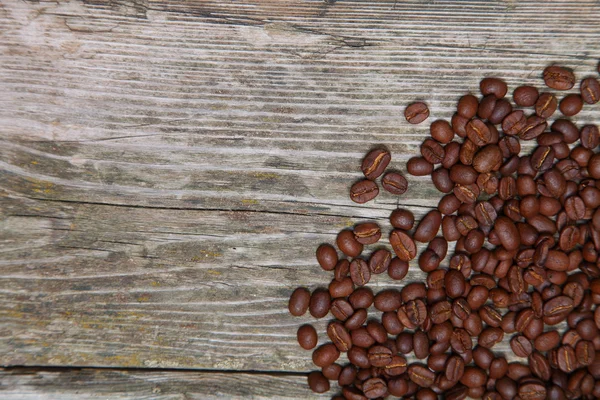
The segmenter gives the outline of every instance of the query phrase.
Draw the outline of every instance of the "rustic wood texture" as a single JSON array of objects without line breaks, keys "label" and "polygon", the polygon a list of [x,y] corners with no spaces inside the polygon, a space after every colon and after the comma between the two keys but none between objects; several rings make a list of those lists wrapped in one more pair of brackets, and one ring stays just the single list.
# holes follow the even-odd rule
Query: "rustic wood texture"
[{"label": "rustic wood texture", "polygon": [[[306,371],[312,369],[310,355],[296,345],[295,330],[312,317],[292,318],[286,310],[288,296],[296,286],[325,286],[330,278],[314,261],[314,251],[321,242],[332,242],[338,230],[365,219],[384,221],[398,204],[422,216],[440,197],[427,178],[409,178],[411,190],[399,199],[386,193],[370,204],[358,206],[347,197],[348,187],[360,177],[359,164],[364,153],[374,145],[385,145],[393,152],[392,168],[405,171],[405,160],[418,153],[418,145],[428,133],[428,123],[410,127],[401,114],[405,106],[416,99],[428,101],[433,119],[450,117],[457,98],[467,91],[476,93],[482,76],[505,77],[511,92],[519,83],[542,86],[541,69],[553,62],[573,68],[578,77],[595,75],[600,52],[600,9],[595,1],[562,2],[516,1],[355,2],[263,0],[245,3],[214,1],[96,1],[37,2],[2,0],[0,6],[0,365],[198,368],[223,370]],[[576,120],[599,123],[598,108],[586,107]],[[378,276],[373,288],[404,285]],[[407,280],[421,279],[421,272],[413,266]],[[325,320],[316,325],[323,332]]]},{"label": "rustic wood texture", "polygon": [[[0,395],[3,400],[77,400],[100,399],[123,400],[127,399],[146,400],[205,400],[226,398],[233,399],[293,399],[306,398],[306,377],[298,375],[274,375],[239,373],[193,372],[173,371],[169,372],[84,369],[80,370],[74,369],[62,371],[11,370],[5,371],[0,370]],[[309,395],[314,398],[330,398],[330,395]]]}]

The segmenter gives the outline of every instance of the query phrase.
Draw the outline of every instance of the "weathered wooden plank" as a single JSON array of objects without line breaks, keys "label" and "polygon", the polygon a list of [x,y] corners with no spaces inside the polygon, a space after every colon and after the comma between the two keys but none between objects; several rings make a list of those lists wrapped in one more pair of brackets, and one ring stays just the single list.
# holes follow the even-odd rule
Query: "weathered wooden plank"
[{"label": "weathered wooden plank", "polygon": [[[400,199],[383,193],[374,203],[358,207],[347,198],[348,186],[359,177],[358,163],[368,148],[380,142],[394,152],[393,168],[402,169],[428,131],[427,126],[410,126],[401,118],[404,106],[417,98],[429,101],[433,118],[450,118],[457,97],[467,91],[476,92],[482,75],[502,75],[512,88],[521,83],[541,85],[540,70],[550,62],[563,62],[582,76],[594,73],[599,56],[600,12],[595,2],[379,2],[291,2],[259,1],[243,4],[218,2],[3,2],[0,11],[0,324],[0,365],[69,365],[306,371],[311,368],[309,355],[295,344],[295,328],[312,318],[290,318],[284,308],[293,287],[326,285],[328,276],[315,265],[313,251],[319,243],[332,240],[337,231],[362,219],[384,220],[397,203],[422,215],[438,196],[426,178],[410,179],[411,191]],[[578,119],[598,123],[598,111],[587,107]],[[375,288],[395,284],[379,276]],[[418,279],[421,273],[414,267],[408,279]]]},{"label": "weathered wooden plank", "polygon": [[306,376],[300,375],[199,372],[172,371],[168,372],[113,370],[78,369],[53,371],[17,369],[15,370],[0,370],[0,396],[5,400],[85,400],[89,399],[134,400],[160,400],[249,399],[286,399],[331,398],[331,393],[321,395],[311,394],[306,390]]}]

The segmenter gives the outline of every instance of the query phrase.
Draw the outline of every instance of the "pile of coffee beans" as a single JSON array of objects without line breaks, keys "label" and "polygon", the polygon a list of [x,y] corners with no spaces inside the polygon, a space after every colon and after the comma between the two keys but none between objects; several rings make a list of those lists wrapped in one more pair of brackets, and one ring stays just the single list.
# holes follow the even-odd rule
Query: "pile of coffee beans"
[{"label": "pile of coffee beans", "polygon": [[[481,98],[469,93],[460,98],[452,121],[438,120],[430,124],[430,136],[420,146],[421,156],[411,158],[406,165],[409,175],[430,176],[435,187],[443,194],[437,206],[416,223],[412,212],[399,208],[390,213],[390,249],[380,246],[364,258],[365,247],[378,243],[383,233],[378,223],[366,222],[337,234],[336,247],[322,243],[315,253],[322,270],[334,272],[329,288],[296,289],[290,297],[289,312],[296,317],[308,312],[315,318],[334,317],[326,329],[330,342],[319,345],[316,329],[307,323],[298,329],[298,342],[303,349],[312,350],[313,363],[321,370],[309,374],[307,383],[318,394],[330,390],[330,381],[337,381],[343,393],[332,399],[375,399],[390,395],[421,400],[480,398],[488,400],[600,399],[600,152],[600,133],[597,126],[586,123],[579,127],[571,119],[587,105],[600,101],[600,83],[592,76],[582,80],[576,93],[576,78],[570,69],[554,65],[546,68],[542,75],[546,88],[541,91],[529,85],[514,89],[511,103],[506,82],[491,76],[480,81]],[[384,173],[392,158],[389,150],[378,148],[369,152],[362,162],[363,179],[351,187],[350,199],[363,204],[379,195],[377,180],[382,174],[381,185],[395,195],[407,191],[407,180],[397,172]],[[375,294],[367,285],[376,275],[386,273],[394,280],[404,280],[412,260],[427,276],[425,281],[407,283],[401,290],[387,289]],[[411,123],[421,123],[430,115],[425,103],[415,103],[406,108],[405,117]],[[344,365],[336,362],[344,352],[350,362]],[[560,97],[560,91],[572,91]]]}]

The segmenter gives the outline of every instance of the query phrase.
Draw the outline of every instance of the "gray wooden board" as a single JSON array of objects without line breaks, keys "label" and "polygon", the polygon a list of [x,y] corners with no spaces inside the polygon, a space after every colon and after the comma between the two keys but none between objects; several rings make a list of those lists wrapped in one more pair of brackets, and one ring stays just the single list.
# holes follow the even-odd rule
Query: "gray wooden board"
[{"label": "gray wooden board", "polygon": [[138,371],[90,369],[76,370],[59,371],[14,370],[0,371],[0,397],[4,400],[85,400],[92,399],[133,400],[206,400],[223,398],[236,399],[278,399],[287,400],[302,398],[331,398],[330,394],[308,394],[306,390],[306,377],[297,375],[277,375],[238,373],[163,371]]},{"label": "gray wooden board", "polygon": [[[385,144],[393,153],[392,168],[402,171],[428,133],[428,123],[410,127],[401,114],[405,106],[416,99],[428,101],[432,120],[451,117],[458,96],[476,91],[483,76],[502,76],[512,90],[521,83],[542,86],[541,71],[547,64],[560,63],[574,69],[578,77],[595,75],[600,52],[600,9],[597,2],[479,1],[382,2],[258,1],[246,4],[204,1],[35,2],[3,0],[0,5],[0,365],[197,368],[223,370],[310,371],[310,354],[297,346],[294,332],[301,323],[314,322],[311,317],[292,318],[286,311],[287,297],[296,286],[325,286],[331,277],[317,266],[313,252],[321,242],[333,242],[336,232],[361,220],[384,221],[397,204],[421,216],[437,203],[439,195],[427,178],[409,178],[410,191],[400,198],[384,193],[372,203],[357,206],[347,198],[349,186],[360,177],[359,163],[368,148]],[[576,118],[579,123],[599,123],[598,108],[588,107]],[[373,281],[373,288],[404,285],[380,276]],[[422,279],[422,273],[413,265],[406,281]],[[323,332],[326,321],[315,324]]]}]

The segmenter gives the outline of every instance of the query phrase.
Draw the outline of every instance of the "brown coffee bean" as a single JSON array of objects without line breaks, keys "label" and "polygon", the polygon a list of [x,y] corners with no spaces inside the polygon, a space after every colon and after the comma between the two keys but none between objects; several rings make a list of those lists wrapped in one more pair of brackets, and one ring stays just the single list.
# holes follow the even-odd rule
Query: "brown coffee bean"
[{"label": "brown coffee bean", "polygon": [[392,279],[397,280],[402,280],[406,276],[409,267],[408,262],[402,260],[395,256],[390,263],[388,270],[388,274]]},{"label": "brown coffee bean", "polygon": [[534,169],[540,172],[544,172],[552,167],[554,159],[554,152],[552,148],[548,146],[538,146],[532,155],[531,160],[532,165]]},{"label": "brown coffee bean", "polygon": [[307,378],[308,384],[311,390],[316,393],[324,393],[330,390],[330,385],[329,381],[320,371],[314,371],[309,374]]},{"label": "brown coffee bean", "polygon": [[594,104],[600,101],[600,84],[597,79],[590,77],[581,80],[580,90],[581,96],[586,103],[590,104]]},{"label": "brown coffee bean", "polygon": [[304,349],[309,350],[313,349],[317,345],[318,341],[318,337],[317,333],[315,329],[312,325],[306,324],[299,327],[297,333],[297,339],[300,346]]},{"label": "brown coffee bean", "polygon": [[322,367],[322,372],[325,378],[329,380],[338,380],[339,377],[342,370],[342,366],[336,363],[335,363],[330,365],[323,368]]},{"label": "brown coffee bean", "polygon": [[439,230],[441,223],[442,218],[441,213],[437,210],[433,210],[426,214],[423,218],[417,227],[415,232],[413,236],[415,241],[424,242],[428,242],[432,240],[437,234]]},{"label": "brown coffee bean", "polygon": [[383,176],[382,181],[382,185],[384,189],[391,193],[395,195],[402,195],[407,191],[408,187],[408,183],[405,177],[401,174],[397,172],[388,172]]},{"label": "brown coffee bean", "polygon": [[391,363],[392,359],[392,351],[384,346],[377,345],[372,347],[368,351],[368,355],[369,361],[372,366],[379,367],[383,367]]},{"label": "brown coffee bean", "polygon": [[502,153],[501,148],[494,144],[491,144],[484,147],[478,151],[475,155],[473,159],[473,167],[477,172],[482,173],[487,173],[498,168],[502,161]]},{"label": "brown coffee bean", "polygon": [[482,120],[478,119],[473,119],[466,125],[466,132],[469,139],[477,146],[484,146],[490,143],[492,138],[491,133],[489,128]]},{"label": "brown coffee bean", "polygon": [[349,261],[345,259],[339,260],[334,270],[334,278],[335,280],[340,282],[345,279],[348,275],[349,271]]},{"label": "brown coffee bean", "polygon": [[527,357],[531,354],[533,350],[533,345],[532,347],[531,341],[524,336],[520,335],[515,335],[510,341],[510,345],[513,352],[516,356],[521,357]]},{"label": "brown coffee bean", "polygon": [[379,193],[378,185],[374,182],[369,180],[363,180],[359,181],[352,185],[350,192],[350,196],[351,200],[357,203],[362,204],[374,199]]},{"label": "brown coffee bean", "polygon": [[396,209],[391,213],[390,218],[390,223],[394,228],[401,229],[406,231],[412,229],[414,222],[414,215],[410,211],[403,209]]},{"label": "brown coffee bean", "polygon": [[480,191],[476,184],[464,185],[457,184],[453,191],[454,195],[463,203],[471,204],[476,202],[478,197],[479,197]]},{"label": "brown coffee bean", "polygon": [[506,135],[516,135],[520,133],[524,129],[527,124],[527,118],[522,110],[514,111],[505,117],[502,122],[502,129]]},{"label": "brown coffee bean", "polygon": [[566,116],[573,116],[579,113],[583,106],[583,101],[582,97],[578,94],[569,94],[560,101],[559,108],[562,114]]},{"label": "brown coffee bean", "polygon": [[391,160],[391,156],[390,152],[384,149],[374,149],[367,154],[363,160],[361,167],[362,171],[366,178],[370,180],[374,180],[380,176],[384,171],[388,165]]},{"label": "brown coffee bean", "polygon": [[377,310],[385,312],[388,311],[395,311],[400,307],[402,303],[400,293],[396,290],[392,289],[388,289],[379,292],[375,297],[374,301],[374,305]]},{"label": "brown coffee bean", "polygon": [[[512,111],[512,105],[508,100],[504,99],[499,99],[496,103],[494,108],[491,114],[488,118],[488,121],[492,124],[500,124],[506,116],[507,117]],[[494,141],[497,142],[497,140]]]},{"label": "brown coffee bean", "polygon": [[389,241],[395,253],[400,260],[408,262],[416,257],[416,246],[413,239],[405,232],[400,230],[395,229],[391,232]]},{"label": "brown coffee bean", "polygon": [[363,244],[357,241],[353,231],[349,230],[342,230],[338,235],[336,241],[337,247],[346,255],[350,257],[355,257],[359,256],[362,252],[363,248]]},{"label": "brown coffee bean", "polygon": [[339,298],[346,297],[352,293],[354,289],[354,285],[351,278],[346,277],[340,280],[335,280],[337,279],[332,280],[329,286],[329,292],[332,298]]},{"label": "brown coffee bean", "polygon": [[[359,368],[369,368],[371,365],[368,356],[367,350],[358,346],[352,346],[347,353],[348,358],[351,363],[355,366]],[[340,379],[341,379],[344,371],[341,372]]]},{"label": "brown coffee bean", "polygon": [[356,241],[364,245],[372,244],[377,242],[381,236],[381,229],[377,224],[372,222],[365,223],[359,224],[354,227],[354,234]]},{"label": "brown coffee bean", "polygon": [[426,139],[421,145],[420,151],[423,158],[432,164],[437,164],[441,163],[445,156],[445,152],[443,147],[436,141],[432,139]]},{"label": "brown coffee bean", "polygon": [[[518,134],[519,138],[523,140],[531,140],[538,137],[546,130],[547,124],[546,119],[537,115],[533,115],[528,117],[525,125],[522,129]],[[545,97],[544,101],[550,101],[550,104],[545,107],[552,107],[552,98]],[[543,110],[540,108],[540,112],[550,112],[550,109]],[[545,103],[540,105],[541,108]],[[556,110],[554,109],[552,113]]]},{"label": "brown coffee bean", "polygon": [[506,217],[500,215],[495,223],[494,229],[498,235],[501,243],[506,249],[510,250],[514,250],[519,247],[520,243],[519,233],[513,221]]},{"label": "brown coffee bean", "polygon": [[574,85],[575,81],[575,77],[573,73],[567,69],[563,67],[553,65],[546,68],[543,73],[543,77],[545,82],[547,86],[553,89],[560,90],[567,90],[571,89]]},{"label": "brown coffee bean", "polygon": [[471,165],[475,154],[479,148],[472,140],[466,139],[463,143],[460,148],[459,155],[459,160],[462,164],[467,165]]},{"label": "brown coffee bean", "polygon": [[495,327],[499,327],[502,321],[502,316],[498,310],[491,306],[487,305],[479,309],[479,314],[482,320],[490,326]]},{"label": "brown coffee bean", "polygon": [[537,115],[542,118],[546,119],[553,115],[557,108],[558,104],[556,97],[550,93],[542,93],[539,97],[535,105],[535,111]]},{"label": "brown coffee bean", "polygon": [[406,303],[405,307],[405,311],[409,321],[416,326],[421,326],[425,321],[427,317],[427,308],[425,304],[422,300],[418,299],[416,300],[412,300]]},{"label": "brown coffee bean", "polygon": [[455,135],[449,122],[443,120],[435,120],[430,126],[430,133],[433,139],[442,144],[446,144],[452,141]]},{"label": "brown coffee bean", "polygon": [[288,306],[289,311],[291,315],[296,316],[301,316],[305,314],[309,307],[310,302],[311,298],[310,293],[306,288],[300,287],[295,289],[290,298]]},{"label": "brown coffee bean", "polygon": [[463,354],[472,350],[472,339],[470,335],[463,329],[458,328],[454,330],[450,339],[451,346],[454,351],[460,354]]},{"label": "brown coffee bean", "polygon": [[388,393],[387,384],[383,379],[379,378],[372,378],[365,381],[362,386],[362,390],[367,399],[372,399],[379,398],[384,396]]},{"label": "brown coffee bean", "polygon": [[598,127],[595,125],[586,125],[581,128],[580,135],[580,140],[583,147],[588,149],[593,150],[600,144],[600,133]]},{"label": "brown coffee bean", "polygon": [[426,367],[422,365],[418,364],[413,364],[408,367],[408,375],[410,380],[416,384],[422,387],[429,387],[433,385],[436,376],[435,373],[430,370]]},{"label": "brown coffee bean", "polygon": [[558,346],[560,342],[560,336],[557,331],[549,331],[542,334],[535,339],[534,343],[535,349],[542,352],[544,351],[548,351]]},{"label": "brown coffee bean", "polygon": [[331,305],[330,310],[334,317],[343,322],[347,320],[354,312],[354,310],[350,303],[344,299],[339,298],[332,301]]},{"label": "brown coffee bean", "polygon": [[594,361],[596,357],[596,350],[592,341],[582,340],[576,344],[575,352],[579,365],[583,366],[587,366],[591,365]]},{"label": "brown coffee bean", "polygon": [[487,379],[487,375],[483,370],[477,367],[466,366],[462,377],[460,381],[462,384],[470,388],[474,388],[484,386]]},{"label": "brown coffee bean", "polygon": [[570,346],[566,345],[560,347],[556,350],[557,358],[557,364],[560,370],[567,373],[571,373],[573,371],[578,367],[578,362],[576,357],[575,350]]},{"label": "brown coffee bean", "polygon": [[478,98],[470,94],[468,94],[461,97],[457,105],[457,110],[458,114],[468,119],[469,119],[475,116],[477,111],[478,105]]},{"label": "brown coffee bean", "polygon": [[524,107],[530,107],[534,105],[537,100],[539,93],[535,87],[531,86],[521,86],[516,88],[513,94],[513,99],[515,103],[519,106]]},{"label": "brown coffee bean", "polygon": [[363,286],[368,283],[371,277],[371,272],[366,261],[359,258],[355,258],[350,264],[350,274],[351,278],[355,285],[359,286]]},{"label": "brown coffee bean", "polygon": [[328,313],[330,309],[331,304],[331,300],[329,292],[324,289],[320,288],[315,290],[312,294],[310,298],[309,307],[310,314],[315,318],[321,318],[325,317]]},{"label": "brown coffee bean", "polygon": [[327,334],[331,341],[336,346],[339,351],[346,352],[352,347],[352,341],[349,333],[347,329],[343,325],[343,324],[337,321],[333,321],[328,325],[327,330]]},{"label": "brown coffee bean", "polygon": [[417,359],[425,359],[431,354],[430,351],[429,339],[426,333],[421,330],[417,330],[413,335],[413,346],[414,354]]},{"label": "brown coffee bean", "polygon": [[498,98],[502,98],[506,95],[507,91],[507,86],[505,82],[497,78],[490,77],[482,79],[480,83],[480,91],[484,96],[492,94]]},{"label": "brown coffee bean", "polygon": [[340,355],[339,351],[335,345],[331,343],[327,343],[317,348],[314,352],[312,356],[313,362],[317,366],[322,368],[332,364],[338,359]]},{"label": "brown coffee bean", "polygon": [[454,183],[450,177],[450,174],[448,170],[442,167],[437,169],[432,172],[431,177],[433,183],[436,188],[439,191],[443,193],[448,193],[452,191],[454,187]]},{"label": "brown coffee bean", "polygon": [[386,249],[379,249],[372,254],[369,260],[368,265],[372,273],[377,274],[381,274],[387,270],[391,261],[392,257],[391,253]]},{"label": "brown coffee bean", "polygon": [[487,348],[491,348],[503,340],[504,334],[501,328],[488,327],[483,330],[479,336],[478,341],[479,345]]},{"label": "brown coffee bean", "polygon": [[416,102],[411,104],[405,109],[404,114],[407,121],[412,124],[417,124],[422,122],[428,118],[429,114],[429,110],[426,104],[422,102]]},{"label": "brown coffee bean", "polygon": [[458,382],[462,377],[464,373],[465,364],[463,359],[457,355],[451,355],[447,360],[445,367],[445,377],[449,380],[454,382]]},{"label": "brown coffee bean", "polygon": [[348,330],[352,330],[357,328],[363,325],[366,320],[368,316],[367,310],[363,309],[358,309],[345,321],[344,325]]},{"label": "brown coffee bean", "polygon": [[316,252],[316,256],[317,260],[322,268],[327,271],[330,271],[334,269],[338,261],[338,256],[336,250],[331,245],[327,244],[323,244],[318,247]]},{"label": "brown coffee bean", "polygon": [[521,382],[518,389],[519,398],[525,400],[542,400],[546,399],[547,392],[543,382],[536,380],[530,380],[532,381]]},{"label": "brown coffee bean", "polygon": [[422,157],[413,157],[407,161],[407,169],[408,173],[414,176],[423,176],[431,174],[433,170],[434,166]]}]

